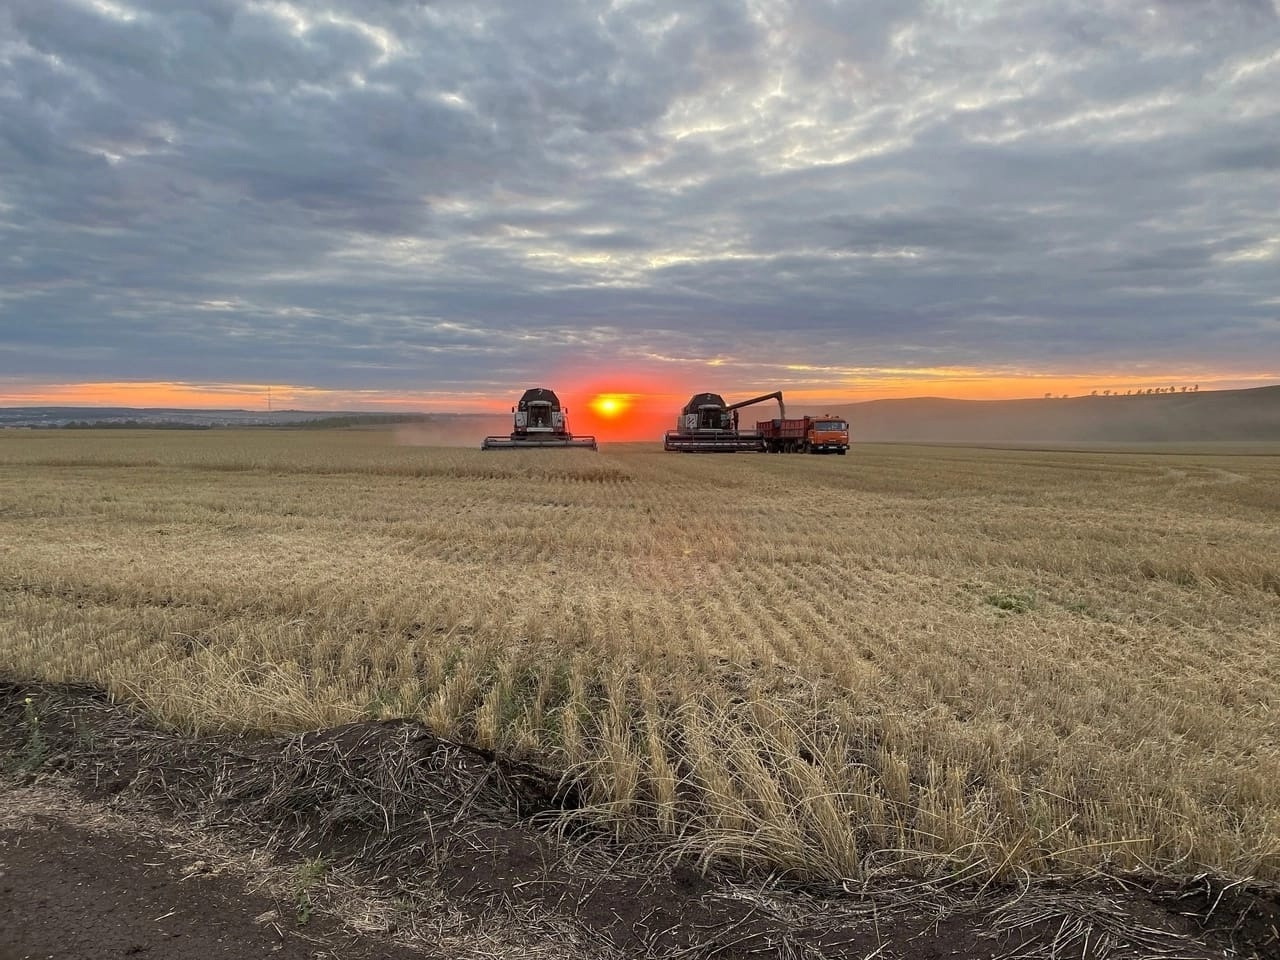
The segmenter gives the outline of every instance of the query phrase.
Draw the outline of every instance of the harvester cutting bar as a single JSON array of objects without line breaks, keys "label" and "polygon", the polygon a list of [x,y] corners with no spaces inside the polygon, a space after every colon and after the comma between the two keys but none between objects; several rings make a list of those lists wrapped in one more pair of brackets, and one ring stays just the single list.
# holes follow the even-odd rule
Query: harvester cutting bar
[{"label": "harvester cutting bar", "polygon": [[746,432],[717,434],[711,433],[697,433],[691,434],[669,431],[664,435],[664,450],[679,452],[757,452],[763,450],[763,440],[758,434]]},{"label": "harvester cutting bar", "polygon": [[548,436],[544,438],[527,435],[523,436],[490,436],[485,438],[482,444],[481,450],[516,449],[581,449],[598,450],[597,439],[593,436],[576,435],[572,436]]}]

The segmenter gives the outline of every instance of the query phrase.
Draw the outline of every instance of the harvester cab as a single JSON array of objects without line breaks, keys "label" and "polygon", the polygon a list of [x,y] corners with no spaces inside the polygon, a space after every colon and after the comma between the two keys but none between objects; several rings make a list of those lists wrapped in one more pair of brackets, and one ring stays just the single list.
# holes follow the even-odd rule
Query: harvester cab
[{"label": "harvester cab", "polygon": [[555,449],[572,448],[598,450],[595,436],[574,436],[568,431],[567,410],[562,407],[554,391],[543,387],[527,389],[512,410],[514,422],[513,431],[509,436],[488,436],[482,443],[482,450],[534,448],[546,448]]},{"label": "harvester cab", "polygon": [[723,452],[758,451],[763,449],[763,440],[758,432],[738,430],[738,409],[772,399],[777,399],[781,415],[785,418],[785,407],[781,391],[726,405],[722,396],[714,393],[696,393],[683,408],[674,431],[668,431],[664,437],[664,449],[668,451],[689,452]]},{"label": "harvester cab", "polygon": [[711,393],[703,393],[694,396],[683,410],[678,427],[686,427],[690,432],[714,430],[732,430],[729,411],[722,397]]},{"label": "harvester cab", "polygon": [[518,405],[512,411],[515,415],[515,429],[517,433],[565,433],[565,411],[561,410],[554,393],[544,388],[537,388],[526,391]]}]

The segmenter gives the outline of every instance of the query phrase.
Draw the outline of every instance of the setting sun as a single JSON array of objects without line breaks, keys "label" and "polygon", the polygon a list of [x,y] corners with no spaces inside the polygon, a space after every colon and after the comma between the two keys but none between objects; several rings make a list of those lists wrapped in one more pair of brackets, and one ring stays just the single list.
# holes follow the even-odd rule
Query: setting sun
[{"label": "setting sun", "polygon": [[610,394],[601,394],[589,401],[593,410],[602,417],[613,418],[624,412],[628,405],[627,400],[621,396]]}]

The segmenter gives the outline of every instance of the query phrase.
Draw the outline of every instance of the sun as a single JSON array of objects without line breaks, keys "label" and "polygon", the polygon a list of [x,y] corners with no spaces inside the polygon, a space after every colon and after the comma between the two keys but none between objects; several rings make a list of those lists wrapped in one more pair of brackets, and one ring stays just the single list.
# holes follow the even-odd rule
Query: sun
[{"label": "sun", "polygon": [[590,401],[591,408],[599,415],[606,418],[614,418],[623,413],[629,405],[625,397],[613,394],[599,394]]}]

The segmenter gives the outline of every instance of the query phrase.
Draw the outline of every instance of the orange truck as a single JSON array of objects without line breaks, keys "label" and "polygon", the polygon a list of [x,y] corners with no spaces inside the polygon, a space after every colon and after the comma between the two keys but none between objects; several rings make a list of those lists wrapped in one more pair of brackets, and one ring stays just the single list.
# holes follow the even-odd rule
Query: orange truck
[{"label": "orange truck", "polygon": [[771,419],[757,422],[756,427],[765,452],[835,453],[845,455],[849,445],[848,424],[843,418],[829,415],[821,417],[806,416],[799,419]]}]

